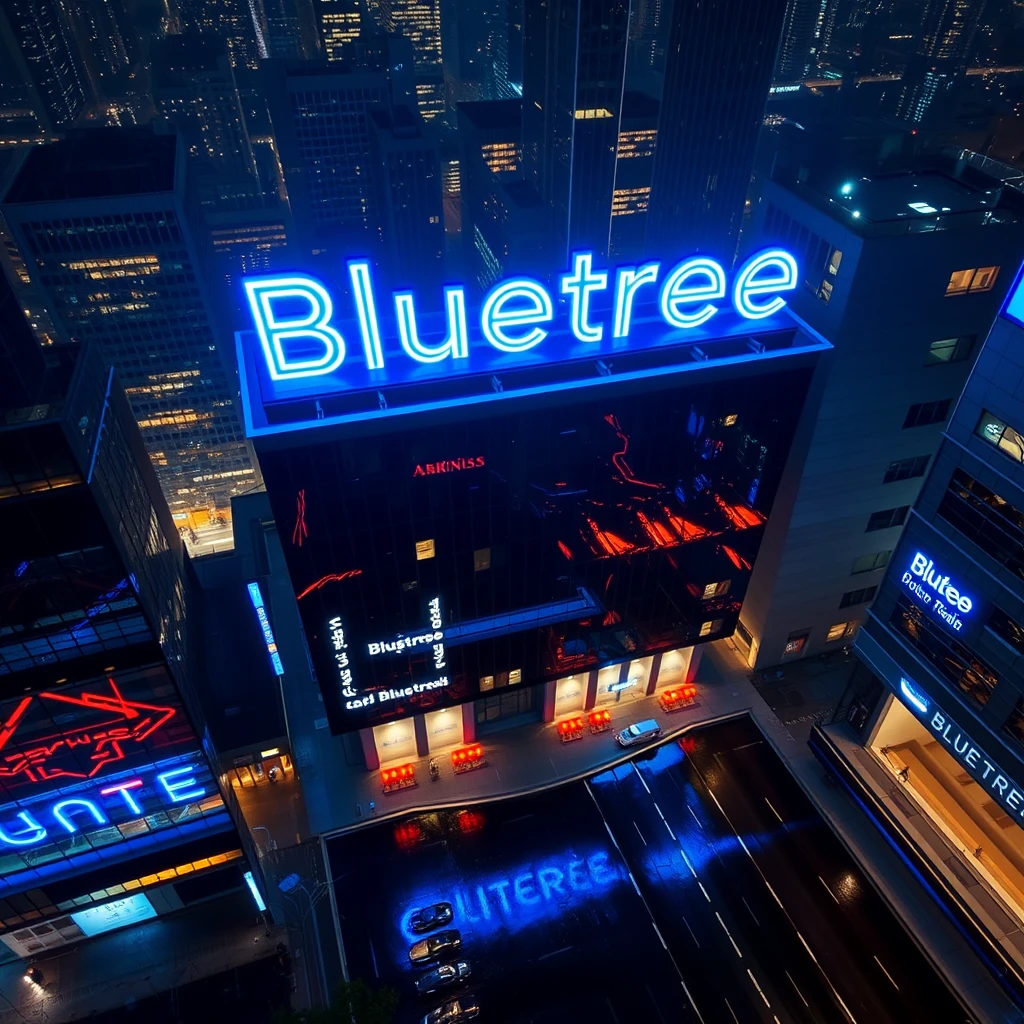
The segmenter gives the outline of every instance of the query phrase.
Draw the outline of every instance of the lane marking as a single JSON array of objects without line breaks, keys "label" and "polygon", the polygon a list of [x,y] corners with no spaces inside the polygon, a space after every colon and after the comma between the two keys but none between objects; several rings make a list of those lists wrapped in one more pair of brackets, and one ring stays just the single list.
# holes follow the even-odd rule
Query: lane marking
[{"label": "lane marking", "polygon": [[760,925],[758,919],[744,897],[740,897],[754,921],[758,928]]},{"label": "lane marking", "polygon": [[736,752],[754,747],[760,745],[762,741],[761,740],[757,740],[746,744],[738,746],[732,748],[733,752]]},{"label": "lane marking", "polygon": [[700,948],[700,944],[687,919],[682,915],[680,915],[690,934],[697,948]]},{"label": "lane marking", "polygon": [[899,987],[876,954],[874,957],[875,960],[897,992],[899,991]]},{"label": "lane marking", "polygon": [[634,819],[633,823],[636,830],[641,839],[646,847],[647,845],[647,841],[643,836],[638,826]]},{"label": "lane marking", "polygon": [[802,1001],[807,1008],[809,1008],[809,1004],[794,980],[787,970],[785,972],[786,976]]},{"label": "lane marking", "polygon": [[656,923],[652,919],[651,923],[663,947],[667,952],[668,948],[667,945]]},{"label": "lane marking", "polygon": [[799,940],[818,968],[829,987],[834,997],[844,1012],[852,1023],[856,1024],[856,1019],[847,1006],[824,970],[821,966],[810,947],[799,931],[795,932]]},{"label": "lane marking", "polygon": [[697,817],[691,806],[688,803],[686,806],[697,825],[700,830],[703,831],[703,827],[700,821]]},{"label": "lane marking", "polygon": [[640,772],[635,762],[633,762],[633,768],[644,787],[647,791],[650,796],[651,790]]},{"label": "lane marking", "polygon": [[567,946],[543,955],[537,958],[539,961],[555,956],[568,951],[570,951],[575,947]]},{"label": "lane marking", "polygon": [[678,842],[677,838],[671,827],[669,825],[667,821],[665,821],[665,825],[673,841]]},{"label": "lane marking", "polygon": [[774,807],[767,797],[764,797],[765,802],[779,821],[779,822],[785,824],[784,820]]},{"label": "lane marking", "polygon": [[819,874],[818,878],[821,883],[826,889],[837,905],[840,905],[839,901],[828,885]]},{"label": "lane marking", "polygon": [[740,1024],[740,1023],[727,998],[723,999],[735,1023],[736,1024]]},{"label": "lane marking", "polygon": [[742,954],[728,929],[725,924],[719,912],[715,911],[715,915],[730,941],[739,959],[743,959]]},{"label": "lane marking", "polygon": [[750,969],[748,967],[747,973],[766,1006],[771,1010],[771,1005]]}]

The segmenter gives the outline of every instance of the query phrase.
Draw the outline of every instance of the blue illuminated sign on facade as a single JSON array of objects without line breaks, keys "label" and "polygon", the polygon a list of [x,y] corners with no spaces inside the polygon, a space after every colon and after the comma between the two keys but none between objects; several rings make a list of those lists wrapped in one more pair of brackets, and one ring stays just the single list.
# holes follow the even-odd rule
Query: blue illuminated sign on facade
[{"label": "blue illuminated sign on facade", "polygon": [[156,911],[145,894],[138,893],[131,896],[80,911],[72,912],[70,916],[88,938],[157,917]]},{"label": "blue illuminated sign on facade", "polygon": [[1003,308],[1003,315],[1014,321],[1019,326],[1024,327],[1024,267],[1022,267],[1018,274]]},{"label": "blue illuminated sign on facade", "polygon": [[953,585],[949,576],[944,574],[927,555],[917,550],[901,579],[902,584],[914,595],[918,602],[927,608],[950,628],[960,633],[966,621],[959,616],[971,614],[975,602]]},{"label": "blue illuminated sign on facade", "polygon": [[[782,249],[767,249],[752,256],[737,270],[730,289],[723,265],[707,257],[689,257],[667,271],[657,292],[652,292],[663,270],[659,261],[607,270],[595,269],[593,253],[574,253],[571,271],[560,276],[558,296],[567,302],[570,337],[585,345],[602,343],[610,326],[610,336],[622,343],[630,338],[636,294],[646,288],[648,301],[655,296],[660,316],[668,327],[690,331],[710,321],[727,297],[736,313],[745,320],[760,320],[778,313],[786,304],[780,293],[795,289],[799,273],[794,257]],[[334,374],[348,358],[351,346],[336,325],[334,301],[322,282],[298,273],[280,276],[246,278],[243,283],[269,379],[274,382],[307,380]],[[485,297],[479,314],[479,335],[494,351],[517,356],[535,349],[550,335],[556,306],[550,290],[540,281],[522,276],[498,283]],[[477,371],[482,367],[470,365],[471,343],[464,286],[453,285],[443,288],[444,340],[423,338],[412,291],[392,294],[395,329],[404,357],[421,366],[448,363],[453,374]],[[347,264],[364,370],[381,371],[395,354],[386,353],[370,264],[362,259]],[[600,323],[592,310],[595,293],[610,291],[612,302],[611,324]],[[352,385],[340,382],[336,390]]]},{"label": "blue illuminated sign on facade", "polygon": [[283,664],[279,654],[275,638],[267,614],[258,582],[250,582],[247,586],[250,597],[258,618],[270,658],[276,675],[280,676],[284,674]]},{"label": "blue illuminated sign on facade", "polygon": [[1019,826],[1024,827],[1024,785],[1020,785],[999,767],[996,763],[962,728],[949,713],[941,709],[928,697],[917,683],[902,677],[900,683],[900,694],[904,702],[957,762],[964,767],[979,785],[998,801]]}]

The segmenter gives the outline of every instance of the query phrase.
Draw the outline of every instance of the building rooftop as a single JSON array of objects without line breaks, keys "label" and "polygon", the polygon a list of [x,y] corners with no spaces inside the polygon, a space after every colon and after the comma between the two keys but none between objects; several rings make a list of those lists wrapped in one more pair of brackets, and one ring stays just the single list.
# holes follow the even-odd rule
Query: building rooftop
[{"label": "building rooftop", "polygon": [[64,140],[50,145],[33,147],[3,200],[9,204],[84,200],[126,195],[150,194],[173,191],[177,140],[175,135],[158,135],[146,128],[122,129],[94,128],[69,132]]},{"label": "building rooftop", "polygon": [[466,102],[458,104],[458,111],[480,130],[488,130],[505,129],[514,130],[520,127],[522,119],[522,101],[518,99]]},{"label": "building rooftop", "polygon": [[995,178],[963,162],[954,162],[936,158],[915,171],[866,177],[844,176],[834,172],[814,176],[807,182],[786,182],[789,188],[827,212],[850,229],[862,235],[890,234],[954,229],[958,227],[992,223],[1010,223],[1024,219],[1024,197]]},{"label": "building rooftop", "polygon": [[225,41],[220,36],[196,33],[166,36],[153,47],[153,74],[155,86],[159,88],[160,84],[167,79],[175,81],[183,74],[217,70],[220,58],[227,58],[227,49]]}]

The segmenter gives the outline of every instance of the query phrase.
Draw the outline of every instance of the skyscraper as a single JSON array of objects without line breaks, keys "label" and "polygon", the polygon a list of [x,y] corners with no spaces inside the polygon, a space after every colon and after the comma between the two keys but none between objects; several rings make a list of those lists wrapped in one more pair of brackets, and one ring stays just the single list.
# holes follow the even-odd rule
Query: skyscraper
[{"label": "skyscraper", "polygon": [[368,10],[382,33],[398,33],[412,42],[415,60],[416,94],[420,113],[426,121],[444,113],[446,107],[442,53],[440,9],[440,0],[368,0]]},{"label": "skyscraper", "polygon": [[12,88],[20,81],[29,89],[28,99],[41,125],[47,130],[73,124],[87,102],[88,93],[70,32],[58,0],[12,0],[0,6],[0,73]]},{"label": "skyscraper", "polygon": [[668,31],[667,56],[648,218],[647,247],[651,254],[675,252],[680,249],[717,253],[727,263],[733,259],[774,63],[784,10],[784,0],[739,0],[695,6],[679,0],[673,6]]},{"label": "skyscraper", "polygon": [[152,69],[153,97],[159,112],[180,134],[196,173],[203,177],[204,198],[212,201],[259,195],[258,176],[233,70],[230,64],[226,41],[214,34],[187,33],[183,35],[166,37],[153,48]]},{"label": "skyscraper", "polygon": [[524,174],[552,212],[550,252],[553,265],[560,265],[571,248],[607,253],[615,176],[615,155],[620,126],[629,6],[624,0],[524,0],[523,154]]},{"label": "skyscraper", "polygon": [[259,8],[258,0],[216,0],[178,0],[177,5],[179,22],[183,31],[217,35],[224,39],[227,45],[232,67],[256,68],[260,57],[267,57],[265,40],[257,32]]},{"label": "skyscraper", "polygon": [[363,21],[364,9],[363,0],[316,0],[317,5],[316,12],[326,57],[330,61],[351,59],[354,53],[354,45],[364,27]]},{"label": "skyscraper", "polygon": [[172,513],[181,525],[203,525],[209,518],[229,515],[230,496],[252,487],[258,479],[239,425],[230,357],[223,351],[199,250],[187,212],[187,169],[178,138],[140,129],[115,131],[96,129],[71,134],[64,142],[33,148],[2,203],[2,213],[52,315],[61,343],[94,341],[119,372]]},{"label": "skyscraper", "polygon": [[814,64],[813,53],[817,21],[821,6],[820,0],[788,0],[784,16],[774,75],[775,80],[785,82],[796,81],[808,77]]}]

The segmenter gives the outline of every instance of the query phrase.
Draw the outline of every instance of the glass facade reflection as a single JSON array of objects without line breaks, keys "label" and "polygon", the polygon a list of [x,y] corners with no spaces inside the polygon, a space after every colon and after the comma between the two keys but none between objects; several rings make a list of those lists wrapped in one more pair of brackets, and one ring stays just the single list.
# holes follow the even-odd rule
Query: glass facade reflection
[{"label": "glass facade reflection", "polygon": [[688,385],[612,385],[596,400],[587,390],[504,404],[500,413],[452,409],[416,426],[260,455],[315,666],[333,729],[342,731],[474,698],[487,692],[554,679],[599,665],[728,635],[733,630],[805,396],[808,371],[791,371]]}]

